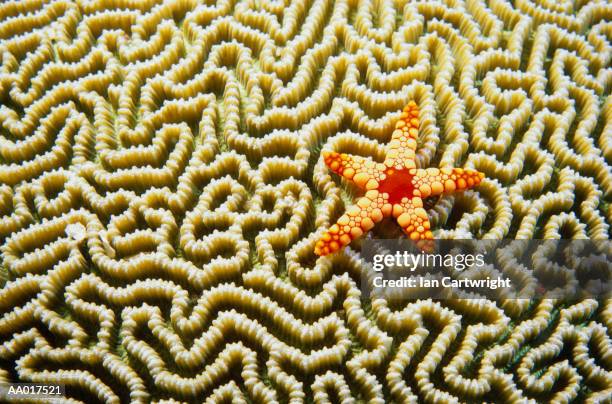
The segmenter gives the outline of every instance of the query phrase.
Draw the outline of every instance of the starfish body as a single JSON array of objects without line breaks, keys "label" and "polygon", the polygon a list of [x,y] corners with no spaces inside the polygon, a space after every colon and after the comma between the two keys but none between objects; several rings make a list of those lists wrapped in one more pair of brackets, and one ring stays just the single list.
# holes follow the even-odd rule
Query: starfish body
[{"label": "starfish body", "polygon": [[378,163],[368,158],[333,152],[323,152],[324,161],[331,170],[356,184],[360,188],[366,191],[364,196],[358,199],[323,235],[315,245],[315,254],[325,255],[335,252],[374,227],[383,218],[393,216],[406,234],[419,245],[433,239],[430,222],[423,206],[423,198],[466,190],[479,184],[484,177],[483,173],[473,170],[458,168],[434,168],[420,169],[416,168],[416,153],[419,123],[419,110],[415,102],[411,101],[404,109],[392,135],[392,138],[387,147],[386,157],[383,163]]}]

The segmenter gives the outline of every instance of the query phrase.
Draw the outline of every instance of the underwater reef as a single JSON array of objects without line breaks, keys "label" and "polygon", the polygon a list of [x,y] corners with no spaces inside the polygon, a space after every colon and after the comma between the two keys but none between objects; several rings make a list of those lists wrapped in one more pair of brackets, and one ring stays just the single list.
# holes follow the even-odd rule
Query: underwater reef
[{"label": "underwater reef", "polygon": [[[411,206],[415,239],[610,239],[612,216],[612,4],[605,0],[448,0],[444,1],[330,0],[27,0],[0,2],[0,383],[31,382],[65,384],[64,402],[208,403],[612,402],[612,303],[608,298],[566,302],[553,299],[415,299],[401,305],[362,294],[361,283],[366,267],[360,250],[365,239],[407,237],[393,217],[365,230],[352,226],[359,239],[327,245],[316,243],[365,193],[329,168],[333,156],[351,155],[382,165],[406,105],[418,105],[418,136],[402,139],[417,170],[434,168],[432,184],[419,183],[424,206]],[[477,185],[461,193],[440,191],[453,167],[482,173]]]}]

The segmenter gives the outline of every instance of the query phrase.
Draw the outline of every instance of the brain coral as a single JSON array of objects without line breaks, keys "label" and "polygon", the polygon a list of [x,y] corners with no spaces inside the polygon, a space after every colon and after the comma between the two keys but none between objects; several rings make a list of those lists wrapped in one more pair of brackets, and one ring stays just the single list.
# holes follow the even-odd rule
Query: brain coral
[{"label": "brain coral", "polygon": [[[334,255],[316,257],[314,245],[360,193],[350,184],[328,170],[321,150],[363,156],[380,163],[403,107],[412,99],[420,106],[420,134],[415,157],[416,167],[466,167],[486,174],[478,188],[425,203],[434,238],[609,238],[612,221],[612,6],[607,0],[454,0],[417,2],[398,0],[220,0],[25,0],[0,3],[0,382],[50,382],[66,384],[66,402],[418,402],[610,402],[612,395],[612,304],[604,299],[565,303],[553,300],[415,300],[400,307],[361,294],[360,281],[364,267],[358,240]],[[374,237],[395,236],[396,224],[373,228]]]}]

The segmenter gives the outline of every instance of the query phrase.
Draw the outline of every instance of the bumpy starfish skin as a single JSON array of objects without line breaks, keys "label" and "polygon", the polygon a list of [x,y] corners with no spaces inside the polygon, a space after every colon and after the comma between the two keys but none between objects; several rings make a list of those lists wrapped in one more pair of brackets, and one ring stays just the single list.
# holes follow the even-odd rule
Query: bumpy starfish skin
[{"label": "bumpy starfish skin", "polygon": [[438,168],[416,169],[416,154],[419,123],[419,108],[412,100],[404,109],[389,142],[384,163],[378,163],[368,158],[332,152],[323,152],[324,161],[331,170],[356,184],[360,188],[367,192],[339,218],[336,224],[332,225],[315,245],[315,253],[322,256],[333,253],[371,229],[385,217],[393,216],[406,234],[422,248],[433,238],[430,222],[423,206],[423,198],[465,190],[478,185],[484,177],[483,173],[473,170],[458,168]]}]

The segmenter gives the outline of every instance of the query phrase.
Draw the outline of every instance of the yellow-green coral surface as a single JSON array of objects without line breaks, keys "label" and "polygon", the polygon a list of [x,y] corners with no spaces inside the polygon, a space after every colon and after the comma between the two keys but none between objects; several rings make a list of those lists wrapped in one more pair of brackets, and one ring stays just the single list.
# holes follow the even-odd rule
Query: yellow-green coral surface
[{"label": "yellow-green coral surface", "polygon": [[[427,212],[436,238],[610,238],[612,187],[612,5],[606,1],[501,0],[427,1],[354,0],[236,1],[161,0],[23,1],[0,3],[0,382],[53,382],[67,385],[67,399],[84,402],[376,402],[604,402],[612,397],[612,303],[592,300],[572,303],[480,300],[414,301],[399,307],[361,296],[360,283],[364,268],[358,241],[336,254],[318,258],[313,251],[316,241],[359,193],[324,166],[321,149],[366,156],[380,162],[402,108],[412,99],[419,105],[421,127],[416,159],[418,167],[468,167],[487,175],[477,189],[431,201]],[[382,223],[373,230],[374,237],[397,236],[395,225]]]}]

